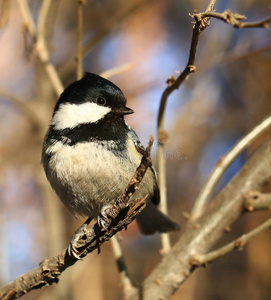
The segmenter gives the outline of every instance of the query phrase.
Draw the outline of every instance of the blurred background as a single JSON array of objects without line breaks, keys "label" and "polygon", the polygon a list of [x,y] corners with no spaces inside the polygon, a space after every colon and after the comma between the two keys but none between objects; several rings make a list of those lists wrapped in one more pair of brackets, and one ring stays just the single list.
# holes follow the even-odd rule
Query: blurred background
[{"label": "blurred background", "polygon": [[[67,246],[74,231],[84,222],[84,218],[76,219],[70,215],[51,189],[45,178],[40,161],[42,141],[58,97],[39,58],[32,39],[26,31],[18,1],[1,0],[0,5],[0,224],[0,284],[4,285],[37,266],[42,259],[55,255]],[[218,20],[211,20],[210,26],[201,34],[196,62],[197,71],[169,99],[165,117],[166,127],[169,137],[166,147],[168,195],[170,215],[185,228],[186,221],[182,212],[189,212],[200,190],[220,156],[224,154],[243,136],[271,113],[271,40],[270,29],[234,29]],[[209,1],[145,0],[88,0],[83,9],[84,26],[83,31],[84,71],[99,73],[129,63],[132,67],[110,78],[123,90],[128,100],[128,106],[134,109],[136,113],[128,117],[128,122],[137,132],[142,142],[146,145],[150,134],[156,136],[156,122],[160,98],[169,76],[177,76],[185,66],[188,56],[192,30],[190,13],[204,11]],[[207,268],[196,271],[172,298],[185,300],[196,299],[239,299],[271,299],[271,241],[270,234],[264,233],[251,242],[242,252],[235,251]],[[27,294],[23,299],[117,299],[121,299],[121,285],[109,241],[102,246],[100,255],[94,252],[64,273],[57,285]],[[53,0],[51,4],[45,26],[45,36],[50,59],[65,87],[76,79],[77,0]],[[122,232],[122,246],[132,280],[139,285],[161,259],[159,236],[141,236],[134,221],[126,232]],[[271,15],[271,3],[267,0],[218,1],[215,8],[219,13],[226,9],[246,15],[249,21],[261,20]],[[268,212],[259,212],[242,217],[222,240],[221,245],[252,229],[266,219]],[[216,188],[215,194],[234,176],[257,145],[254,145],[234,162]],[[36,29],[40,21],[40,11],[43,0],[28,0],[30,10]],[[171,235],[173,244],[182,233],[178,232]],[[153,160],[155,165],[157,146],[155,142],[153,149]]]}]

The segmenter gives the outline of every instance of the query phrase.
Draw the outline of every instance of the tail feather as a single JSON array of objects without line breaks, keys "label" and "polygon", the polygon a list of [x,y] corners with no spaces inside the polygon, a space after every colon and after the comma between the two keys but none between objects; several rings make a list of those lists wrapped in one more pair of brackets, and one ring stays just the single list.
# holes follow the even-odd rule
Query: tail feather
[{"label": "tail feather", "polygon": [[165,233],[166,232],[178,230],[180,229],[180,226],[175,222],[159,210],[159,209],[155,204],[150,201],[148,201],[146,207],[137,217],[136,219],[140,230],[142,234],[148,235],[153,234],[157,232]]}]

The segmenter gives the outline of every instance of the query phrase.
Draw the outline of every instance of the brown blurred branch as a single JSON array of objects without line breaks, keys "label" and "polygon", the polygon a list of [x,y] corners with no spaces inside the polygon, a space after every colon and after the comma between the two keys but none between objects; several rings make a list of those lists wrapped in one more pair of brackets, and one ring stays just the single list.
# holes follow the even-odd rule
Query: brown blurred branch
[{"label": "brown blurred branch", "polygon": [[154,0],[140,0],[135,2],[131,2],[131,5],[124,11],[120,14],[119,15],[108,18],[103,22],[102,27],[100,27],[95,35],[95,36],[88,40],[83,44],[83,55],[85,55],[97,44],[106,36],[120,25],[123,20],[130,16],[144,5],[149,3]]},{"label": "brown blurred branch", "polygon": [[208,65],[203,62],[204,67],[202,65],[199,69],[201,70],[197,73],[205,73],[209,70],[229,64],[235,64],[243,60],[254,58],[262,54],[271,50],[271,46],[269,44],[268,46],[260,47],[260,48],[241,53],[235,54],[237,53],[230,53],[230,52],[226,54],[221,58],[217,60],[211,61],[213,62],[208,62]]},{"label": "brown blurred branch", "polygon": [[120,245],[120,240],[118,236],[118,234],[117,234],[111,238],[111,243],[113,252],[117,265],[120,276],[121,285],[123,293],[123,297],[125,300],[134,299],[139,299],[139,290],[132,284],[124,258]]},{"label": "brown blurred branch", "polygon": [[249,191],[249,192],[243,195],[244,201],[245,202],[244,206],[247,211],[264,210],[270,210],[271,208],[271,193],[263,193],[256,191]]},{"label": "brown blurred branch", "polygon": [[130,62],[125,64],[124,64],[113,68],[105,71],[100,74],[100,76],[108,79],[114,76],[127,71],[131,69],[133,65],[134,64]]},{"label": "brown blurred branch", "polygon": [[[136,171],[124,193],[110,206],[110,216],[102,229],[97,222],[88,230],[85,231],[81,239],[78,240],[76,248],[80,253],[80,258],[84,257],[89,253],[100,248],[101,245],[119,231],[126,227],[135,219],[136,215],[142,211],[145,206],[145,201],[147,196],[142,199],[137,199],[127,206],[128,201],[137,189],[147,170],[151,165],[150,152],[153,141],[153,137],[150,137],[149,144],[139,166]],[[58,282],[58,277],[69,267],[73,265],[78,261],[77,258],[68,255],[68,249],[65,249],[62,253],[55,257],[43,260],[38,267],[18,278],[14,281],[0,290],[0,299],[10,300],[11,299],[16,299],[29,292],[34,289],[38,289],[52,284]]]},{"label": "brown blurred branch", "polygon": [[48,17],[49,11],[51,4],[52,0],[43,0],[42,6],[41,7],[38,21],[37,30],[38,39],[42,39],[45,40],[46,30],[46,22]]},{"label": "brown blurred branch", "polygon": [[3,26],[4,27],[7,24],[10,12],[10,4],[11,4],[9,0],[2,0],[0,3],[0,28],[1,30]]},{"label": "brown blurred branch", "polygon": [[77,7],[77,54],[76,59],[77,73],[77,80],[81,79],[83,75],[83,64],[82,66],[83,60],[83,55],[82,53],[83,49],[82,45],[83,27],[83,5],[85,4],[84,1],[80,0],[78,0]]},{"label": "brown blurred branch", "polygon": [[178,288],[192,273],[196,269],[191,264],[191,257],[197,253],[205,253],[216,243],[223,234],[225,228],[229,226],[240,217],[243,212],[244,204],[243,195],[250,190],[261,190],[271,178],[271,170],[270,166],[271,162],[271,142],[269,141],[259,148],[236,176],[220,194],[213,200],[212,204],[202,216],[197,221],[197,226],[188,223],[188,227],[179,240],[153,271],[145,280],[143,286],[143,299],[166,299],[175,292]]},{"label": "brown blurred branch", "polygon": [[[119,15],[110,17],[104,22],[102,22],[101,26],[97,31],[94,36],[91,36],[91,38],[83,42],[83,47],[82,51],[83,57],[87,55],[93,48],[95,46],[104,38],[117,28],[122,22],[134,13],[145,5],[155,0],[140,0],[130,4],[130,5],[126,10],[122,11]],[[74,60],[69,61],[63,65],[60,71],[61,74],[68,74],[73,71],[74,65]]]},{"label": "brown blurred branch", "polygon": [[41,129],[43,125],[41,120],[36,113],[32,107],[26,102],[28,101],[23,101],[20,99],[3,91],[0,91],[0,97],[3,97],[7,99],[11,102],[16,105],[16,106],[26,117],[31,125],[33,130],[35,131]]},{"label": "brown blurred branch", "polygon": [[49,58],[50,57],[49,52],[46,46],[44,35],[45,28],[44,27],[46,17],[51,1],[52,0],[44,0],[41,10],[40,17],[41,20],[39,24],[39,29],[42,31],[38,32],[36,30],[35,25],[32,17],[30,11],[28,4],[26,0],[17,0],[24,20],[24,25],[35,45],[35,49],[38,56],[40,60],[43,64],[44,68],[53,87],[57,95],[61,94],[64,88],[56,69],[52,63],[50,63]]},{"label": "brown blurred branch", "polygon": [[206,254],[197,254],[192,257],[190,261],[191,265],[194,266],[200,267],[201,266],[205,266],[222,257],[229,253],[235,249],[242,250],[245,245],[252,239],[257,236],[261,233],[271,228],[271,218],[269,218],[269,219],[259,226],[247,233],[243,235],[234,241],[216,250],[210,252]]}]

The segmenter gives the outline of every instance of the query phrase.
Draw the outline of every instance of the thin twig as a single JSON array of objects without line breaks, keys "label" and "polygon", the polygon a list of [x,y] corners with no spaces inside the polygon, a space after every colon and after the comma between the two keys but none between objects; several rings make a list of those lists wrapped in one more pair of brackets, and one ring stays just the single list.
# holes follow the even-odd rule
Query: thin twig
[{"label": "thin twig", "polygon": [[[160,205],[161,211],[167,214],[167,201],[166,178],[166,171],[165,148],[165,144],[167,135],[164,129],[164,120],[165,110],[168,98],[172,92],[180,87],[189,74],[195,72],[196,68],[194,65],[199,37],[201,31],[208,25],[207,21],[205,24],[202,20],[198,20],[194,24],[189,56],[186,67],[176,80],[172,77],[169,78],[167,82],[168,84],[167,88],[163,92],[160,102],[157,124],[157,129],[159,145],[158,152],[158,177],[160,192]],[[161,235],[162,241],[162,254],[167,253],[170,249],[170,242],[169,235],[166,233]],[[206,11],[212,10],[214,5],[216,1],[214,0],[209,3]]]},{"label": "thin twig", "polygon": [[100,74],[100,76],[108,79],[114,76],[127,71],[131,69],[133,65],[133,63],[132,62],[128,62],[128,63],[121,65],[105,71]]},{"label": "thin twig", "polygon": [[220,158],[212,172],[208,180],[201,190],[198,197],[195,202],[194,206],[191,212],[191,217],[190,221],[194,221],[205,211],[208,201],[215,186],[231,163],[254,141],[267,130],[270,128],[271,124],[271,116],[270,116],[257,126],[247,135],[243,138],[224,156]]},{"label": "thin twig", "polygon": [[[47,48],[45,44],[44,36],[39,37],[39,35],[36,31],[33,19],[31,15],[30,10],[28,4],[26,0],[17,0],[24,20],[25,26],[29,34],[35,45],[35,49],[38,56],[40,60],[43,64],[44,68],[53,87],[57,95],[61,94],[64,88],[59,76],[53,64],[49,63],[49,53]],[[45,0],[42,4],[46,6],[44,10],[42,6],[40,17],[43,20],[39,23],[41,28],[43,28],[45,21],[45,16],[48,12],[48,4],[50,4],[50,0]],[[42,30],[42,35],[44,32]]]},{"label": "thin twig", "polygon": [[255,22],[244,22],[242,21],[246,19],[246,16],[238,14],[239,13],[233,13],[229,10],[225,10],[223,13],[219,13],[211,11],[197,14],[197,13],[193,15],[194,18],[198,20],[202,20],[205,18],[216,18],[221,20],[231,25],[235,28],[268,28],[268,23],[270,23],[271,21],[271,17],[268,18],[264,20]]},{"label": "thin twig", "polygon": [[154,2],[154,0],[137,0],[139,1],[133,2],[129,2],[130,6],[119,14],[117,15],[109,16],[103,21],[101,25],[102,25],[97,31],[95,35],[85,42],[83,46],[83,55],[85,55],[96,45],[106,36],[122,23],[122,22],[143,6],[146,4],[148,4],[152,1]]},{"label": "thin twig", "polygon": [[32,17],[30,11],[29,7],[26,1],[27,0],[17,0],[19,5],[20,11],[21,9],[22,16],[24,20],[25,24],[24,24],[30,36],[34,42],[35,43],[37,38],[36,33],[35,25]]},{"label": "thin twig", "polygon": [[7,25],[9,17],[10,13],[10,6],[11,4],[9,0],[2,0],[0,3],[0,29],[3,29],[1,28]]},{"label": "thin twig", "polygon": [[[101,27],[98,28],[95,34],[85,41],[83,43],[83,57],[89,53],[92,49],[95,46],[106,36],[107,36],[119,26],[126,19],[138,10],[142,8],[144,5],[148,5],[155,0],[137,0],[139,1],[128,2],[132,5],[123,11],[119,12],[119,14],[115,16],[108,16],[105,21],[101,23]],[[66,64],[62,65],[61,69],[60,74],[66,74],[72,72],[72,71],[74,67],[74,60],[68,60]]]},{"label": "thin twig", "polygon": [[123,296],[125,300],[132,299],[139,299],[139,290],[132,283],[129,276],[127,267],[124,258],[121,248],[119,238],[117,233],[116,235],[111,238],[111,243],[114,256],[117,263],[118,268],[120,275],[121,284],[123,292]]},{"label": "thin twig", "polygon": [[77,73],[77,80],[81,79],[83,75],[83,64],[82,66],[83,60],[83,56],[82,51],[83,47],[82,46],[83,26],[83,6],[84,4],[82,0],[78,0],[77,7],[77,50],[76,63],[77,69],[76,67]]},{"label": "thin twig", "polygon": [[[164,146],[160,145],[158,149],[158,179],[160,191],[160,205],[159,205],[162,212],[166,214],[168,213],[167,201],[167,197],[166,170],[166,162],[164,150]],[[170,251],[171,247],[170,237],[168,233],[162,233],[161,236],[161,248],[160,253],[163,255],[167,254]]]},{"label": "thin twig", "polygon": [[261,47],[257,49],[247,51],[246,53],[239,53],[237,54],[233,52],[234,53],[229,53],[222,57],[218,59],[215,59],[214,62],[208,63],[208,65],[204,65],[204,67],[201,67],[199,73],[204,73],[204,74],[209,71],[207,70],[212,70],[218,67],[229,64],[234,64],[240,61],[245,60],[251,59],[251,57],[255,58],[257,56],[263,53],[267,52],[271,50],[271,44],[267,46]]},{"label": "thin twig", "polygon": [[206,12],[210,12],[213,11],[215,3],[216,3],[216,0],[211,0],[207,7]]},{"label": "thin twig", "polygon": [[[46,23],[48,16],[49,10],[51,5],[51,1],[53,0],[43,0],[39,15],[38,23],[37,27],[37,31],[38,39],[42,39],[44,40],[46,39],[45,34],[46,36]],[[31,17],[30,13],[29,11],[30,19]]]},{"label": "thin twig", "polygon": [[246,243],[250,241],[250,240],[266,230],[271,228],[271,218],[268,219],[268,220],[248,233],[244,234],[239,238],[232,242],[216,250],[210,252],[206,254],[198,254],[194,256],[190,260],[191,265],[196,266],[205,266],[210,263],[224,256],[232,251],[236,249],[240,250],[244,247]]},{"label": "thin twig", "polygon": [[[161,98],[158,115],[157,128],[159,145],[158,152],[158,179],[160,191],[160,205],[161,211],[167,214],[167,201],[166,178],[166,169],[165,148],[165,144],[167,135],[164,129],[164,117],[166,105],[169,96],[174,90],[178,89],[181,84],[190,73],[195,71],[195,67],[193,66],[198,42],[198,38],[200,33],[200,21],[194,26],[190,49],[190,53],[189,57],[188,62],[184,70],[176,80],[172,76],[168,80],[168,87],[164,91]],[[170,248],[169,235],[166,233],[161,235],[162,239],[162,253],[164,254],[168,252]]]},{"label": "thin twig", "polygon": [[257,210],[270,210],[271,208],[271,193],[261,193],[257,191],[249,191],[248,193],[244,194],[243,193],[244,203],[244,209],[250,212]]}]

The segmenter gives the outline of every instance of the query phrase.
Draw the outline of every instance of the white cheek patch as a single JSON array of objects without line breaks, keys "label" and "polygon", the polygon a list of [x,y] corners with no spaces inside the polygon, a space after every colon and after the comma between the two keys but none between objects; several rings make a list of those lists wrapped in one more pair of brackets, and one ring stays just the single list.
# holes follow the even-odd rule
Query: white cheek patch
[{"label": "white cheek patch", "polygon": [[73,104],[69,103],[61,104],[58,110],[55,114],[51,122],[51,125],[54,125],[57,130],[62,130],[68,128],[73,128],[79,124],[88,123],[95,123],[102,119],[105,115],[111,111],[111,108],[97,105],[96,103],[88,102],[81,104]]}]

